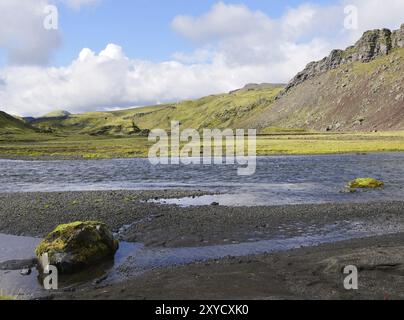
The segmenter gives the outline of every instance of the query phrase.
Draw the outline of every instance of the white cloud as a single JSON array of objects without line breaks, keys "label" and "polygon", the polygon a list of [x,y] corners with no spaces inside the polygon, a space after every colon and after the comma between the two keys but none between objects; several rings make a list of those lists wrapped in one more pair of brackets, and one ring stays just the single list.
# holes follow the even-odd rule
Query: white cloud
[{"label": "white cloud", "polygon": [[90,5],[98,2],[101,0],[4,0],[0,0],[0,49],[6,52],[8,63],[13,64],[28,64],[35,65],[46,64],[49,62],[52,55],[59,47],[61,42],[61,37],[58,30],[48,30],[44,28],[44,21],[48,13],[44,12],[47,5],[63,3],[70,7],[77,9],[85,5]]},{"label": "white cloud", "polygon": [[359,29],[350,34],[350,40],[357,39],[366,30],[383,28],[396,29],[400,27],[400,24],[404,23],[404,0],[342,0],[342,6],[353,5],[357,6],[359,15]]},{"label": "white cloud", "polygon": [[[310,60],[321,58],[333,48],[332,44],[326,37],[322,37],[323,33],[314,31],[313,20],[320,18],[320,7],[312,5],[303,5],[299,7],[290,9],[279,19],[274,19],[260,11],[253,11],[243,5],[235,5],[219,2],[211,8],[209,12],[199,17],[179,16],[174,19],[172,25],[173,29],[187,38],[201,45],[205,50],[199,48],[195,53],[191,53],[188,57],[192,61],[193,56],[201,57],[200,52],[204,52],[205,57],[217,55],[222,56],[229,67],[246,67],[265,70],[266,78],[261,77],[262,72],[257,72],[254,79],[244,79],[244,82],[253,81],[280,81],[285,82],[290,78]],[[174,56],[185,61],[187,56],[177,54]]]},{"label": "white cloud", "polygon": [[[182,15],[175,18],[172,23],[173,29],[185,37],[201,45],[210,44],[209,50],[214,50],[224,55],[229,63],[246,65],[262,63],[268,67],[278,67],[282,64],[292,64],[301,68],[310,60],[322,58],[335,48],[344,48],[355,41],[368,29],[388,27],[392,29],[397,28],[404,22],[404,0],[341,0],[329,5],[319,5],[308,3],[304,3],[296,7],[291,7],[280,18],[274,19],[260,11],[253,11],[244,5],[236,5],[220,2],[213,6],[210,11],[198,17]],[[358,8],[359,16],[359,30],[345,30],[344,25],[344,7],[351,4]],[[303,51],[296,50],[293,57],[284,48],[294,47]],[[284,74],[285,80],[289,75]]]},{"label": "white cloud", "polygon": [[188,65],[173,61],[158,63],[129,59],[118,45],[110,44],[98,54],[88,49],[83,49],[76,60],[66,67],[59,68],[32,66],[10,66],[0,71],[0,77],[4,83],[0,90],[0,100],[5,111],[14,114],[38,116],[54,109],[66,109],[73,112],[86,111],[111,108],[179,100],[231,89],[240,84],[240,79],[251,77],[254,70],[247,68],[229,69],[218,56],[212,64],[202,64]]},{"label": "white cloud", "polygon": [[0,48],[6,51],[9,63],[16,64],[44,64],[48,62],[51,55],[58,48],[60,41],[60,37],[58,32],[47,30],[43,27],[43,23],[45,16],[44,9],[49,3],[44,0],[27,0],[23,1],[7,0],[0,0]]},{"label": "white cloud", "polygon": [[172,23],[172,28],[184,36],[198,42],[209,41],[213,40],[240,37],[256,32],[258,32],[262,29],[266,30],[271,29],[273,22],[263,13],[259,11],[252,12],[247,6],[243,5],[226,4],[221,1],[213,6],[211,10],[207,13],[195,18],[190,16],[182,15],[175,17]]},{"label": "white cloud", "polygon": [[[180,100],[232,90],[250,82],[286,82],[309,62],[324,57],[334,48],[343,48],[353,43],[367,29],[384,27],[397,28],[404,20],[404,0],[341,0],[332,5],[325,6],[305,4],[287,10],[282,17],[274,19],[260,11],[254,11],[243,5],[226,4],[221,2],[213,6],[210,11],[198,17],[180,15],[171,22],[173,29],[197,45],[194,52],[175,52],[171,60],[159,63],[129,58],[118,45],[111,44],[98,53],[87,48],[82,50],[76,59],[68,66],[59,68],[10,65],[0,71],[0,95],[1,107],[10,113],[26,115],[40,115],[55,109],[66,109],[73,112],[107,109]],[[352,31],[343,29],[345,4],[357,5],[359,10],[359,30]]]}]

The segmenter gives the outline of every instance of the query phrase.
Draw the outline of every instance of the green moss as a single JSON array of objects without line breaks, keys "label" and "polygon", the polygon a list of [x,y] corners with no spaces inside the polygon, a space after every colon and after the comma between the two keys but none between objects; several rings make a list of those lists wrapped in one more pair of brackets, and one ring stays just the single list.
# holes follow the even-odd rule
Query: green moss
[{"label": "green moss", "polygon": [[0,301],[8,301],[15,300],[15,298],[14,297],[6,296],[0,296]]},{"label": "green moss", "polygon": [[361,188],[379,188],[384,186],[384,183],[376,179],[372,178],[358,178],[348,183],[348,188],[354,189]]},{"label": "green moss", "polygon": [[59,225],[59,226],[55,228],[55,230],[51,233],[60,233],[69,232],[76,228],[80,226],[87,225],[97,224],[97,222],[86,222],[86,223],[79,221],[71,223]]}]

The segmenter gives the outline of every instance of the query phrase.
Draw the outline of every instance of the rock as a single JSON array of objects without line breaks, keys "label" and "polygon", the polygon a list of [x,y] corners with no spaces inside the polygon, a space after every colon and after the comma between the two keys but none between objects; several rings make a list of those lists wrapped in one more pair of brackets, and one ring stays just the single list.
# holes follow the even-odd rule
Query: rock
[{"label": "rock", "polygon": [[21,275],[23,276],[27,276],[31,274],[31,269],[29,268],[25,268],[27,269],[22,269],[20,272]]},{"label": "rock", "polygon": [[404,100],[404,94],[398,94],[395,98],[396,101],[399,101]]},{"label": "rock", "polygon": [[392,32],[392,47],[395,48],[403,48],[404,46],[404,24],[402,24],[400,29]]},{"label": "rock", "polygon": [[36,258],[35,259],[17,260],[11,260],[0,263],[0,270],[13,271],[25,269],[30,269],[36,267],[38,262]]},{"label": "rock", "polygon": [[221,205],[217,202],[212,202],[211,205],[214,206],[218,206]]},{"label": "rock", "polygon": [[92,221],[86,222],[76,222],[59,226],[53,231],[40,243],[36,249],[36,254],[40,262],[43,254],[47,253],[49,258],[49,264],[55,266],[61,274],[72,273],[79,271],[86,267],[90,266],[102,260],[114,258],[113,257],[119,246],[118,241],[114,239],[113,235],[106,225],[100,222]]},{"label": "rock", "polygon": [[351,189],[366,188],[379,188],[384,186],[384,183],[380,181],[373,178],[358,178],[348,183],[347,188]]},{"label": "rock", "polygon": [[373,30],[365,32],[361,39],[355,44],[356,52],[353,56],[353,61],[368,62],[372,60],[377,56],[386,55],[392,50],[392,43],[391,38],[392,32],[386,28],[381,30]]}]

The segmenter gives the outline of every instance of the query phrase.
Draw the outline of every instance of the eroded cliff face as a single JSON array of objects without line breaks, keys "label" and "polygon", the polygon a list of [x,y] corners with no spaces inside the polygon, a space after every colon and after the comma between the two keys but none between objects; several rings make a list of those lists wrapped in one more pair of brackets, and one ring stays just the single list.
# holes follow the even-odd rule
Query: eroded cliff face
[{"label": "eroded cliff face", "polygon": [[319,61],[309,63],[304,70],[296,75],[289,83],[281,94],[281,96],[288,92],[291,88],[295,87],[303,82],[316,76],[345,64],[358,61],[363,62],[369,62],[380,56],[388,55],[393,50],[399,48],[404,48],[404,24],[402,24],[400,29],[392,32],[389,29],[373,30],[365,32],[359,41],[353,46],[348,47],[346,50],[333,50],[329,56]]}]

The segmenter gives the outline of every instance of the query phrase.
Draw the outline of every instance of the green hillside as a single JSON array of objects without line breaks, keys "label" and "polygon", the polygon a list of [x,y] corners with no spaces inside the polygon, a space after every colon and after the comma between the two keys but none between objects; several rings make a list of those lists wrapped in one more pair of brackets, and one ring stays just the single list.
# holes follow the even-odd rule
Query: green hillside
[{"label": "green hillside", "polygon": [[36,130],[30,125],[21,120],[14,117],[4,112],[0,111],[0,138],[11,135],[30,134],[36,133]]},{"label": "green hillside", "polygon": [[148,130],[156,128],[169,129],[172,120],[180,121],[183,128],[248,128],[252,118],[259,114],[273,103],[275,96],[283,89],[278,85],[268,86],[256,86],[226,94],[210,96],[198,100],[186,101],[176,104],[169,104],[111,112],[97,112],[69,115],[62,119],[56,118],[44,118],[36,120],[33,125],[41,129],[56,133],[73,134],[86,134],[94,136],[107,135],[118,136],[139,135],[146,134]]}]

